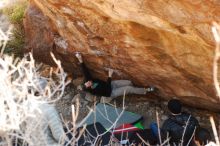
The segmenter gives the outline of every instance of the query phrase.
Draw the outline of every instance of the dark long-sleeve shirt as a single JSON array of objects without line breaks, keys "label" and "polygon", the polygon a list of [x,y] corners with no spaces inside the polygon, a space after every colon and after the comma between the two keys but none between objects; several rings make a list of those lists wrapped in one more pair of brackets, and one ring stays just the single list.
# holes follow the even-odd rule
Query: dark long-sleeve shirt
[{"label": "dark long-sleeve shirt", "polygon": [[[161,134],[163,139],[166,139],[167,137],[167,135],[168,133],[170,138],[171,136],[170,143],[172,146],[174,142],[177,145],[181,143],[181,138],[182,140],[183,133],[184,133],[184,137],[183,141],[183,145],[187,145],[191,137],[194,132],[195,128],[196,128],[200,125],[199,124],[196,118],[187,113],[183,112],[182,114],[178,115],[170,115],[168,119],[163,123]],[[184,132],[184,126],[185,128],[188,118],[189,120],[189,121],[186,128],[185,133]],[[190,120],[189,118],[190,116]]]},{"label": "dark long-sleeve shirt", "polygon": [[111,95],[112,88],[111,87],[111,78],[109,77],[106,82],[101,80],[92,78],[92,77],[88,69],[85,65],[86,64],[82,63],[80,64],[85,78],[85,82],[90,81],[94,82],[93,83],[92,87],[87,89],[85,89],[94,95],[101,96],[110,97]]}]

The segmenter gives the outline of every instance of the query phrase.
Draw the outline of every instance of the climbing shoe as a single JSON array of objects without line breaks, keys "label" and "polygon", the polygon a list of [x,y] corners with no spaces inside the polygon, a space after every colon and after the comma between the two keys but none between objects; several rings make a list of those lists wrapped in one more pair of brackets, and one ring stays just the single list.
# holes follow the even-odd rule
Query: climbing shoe
[{"label": "climbing shoe", "polygon": [[146,92],[146,93],[153,92],[157,90],[157,88],[153,86],[149,86],[145,88]]}]

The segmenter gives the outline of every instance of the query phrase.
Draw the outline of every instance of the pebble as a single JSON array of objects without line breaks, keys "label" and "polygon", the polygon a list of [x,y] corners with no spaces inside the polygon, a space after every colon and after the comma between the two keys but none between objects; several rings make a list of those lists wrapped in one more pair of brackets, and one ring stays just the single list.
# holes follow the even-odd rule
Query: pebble
[{"label": "pebble", "polygon": [[196,119],[199,121],[202,119],[198,116],[196,116]]},{"label": "pebble", "polygon": [[76,94],[73,98],[71,102],[73,103],[74,102],[78,99],[81,99],[81,95],[80,94]]},{"label": "pebble", "polygon": [[86,93],[85,98],[87,101],[93,102],[94,100],[94,95],[90,94],[91,93]]},{"label": "pebble", "polygon": [[79,107],[82,108],[82,104],[80,102]]},{"label": "pebble", "polygon": [[144,102],[144,106],[148,106],[149,104],[149,102]]},{"label": "pebble", "polygon": [[168,105],[168,102],[165,101],[161,103],[164,105]]},{"label": "pebble", "polygon": [[63,112],[64,116],[70,116],[71,114],[71,108],[68,107],[64,109]]},{"label": "pebble", "polygon": [[87,101],[83,101],[82,103],[82,107],[86,108],[84,107],[86,107],[86,104],[87,106],[89,102]]},{"label": "pebble", "polygon": [[169,118],[167,117],[169,116],[163,115],[161,116],[161,120],[163,120],[163,121]]},{"label": "pebble", "polygon": [[72,80],[72,84],[77,87],[78,86],[82,84],[84,79],[82,78],[79,78]]},{"label": "pebble", "polygon": [[72,95],[71,94],[67,94],[67,95],[62,98],[66,100],[73,98],[72,97]]},{"label": "pebble", "polygon": [[83,101],[82,103],[81,101],[79,105],[80,109],[80,113],[85,110],[86,110],[87,106],[89,103],[88,101]]}]

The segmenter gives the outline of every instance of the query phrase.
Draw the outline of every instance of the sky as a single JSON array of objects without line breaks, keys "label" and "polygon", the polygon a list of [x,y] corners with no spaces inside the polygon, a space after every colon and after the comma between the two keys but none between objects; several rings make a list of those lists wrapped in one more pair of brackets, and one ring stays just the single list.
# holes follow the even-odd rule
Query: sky
[{"label": "sky", "polygon": [[6,0],[0,0],[0,9],[4,7],[5,3],[4,5],[5,1]]},{"label": "sky", "polygon": [[0,9],[1,9],[6,6],[6,5],[10,3],[13,3],[17,0],[0,0]]}]

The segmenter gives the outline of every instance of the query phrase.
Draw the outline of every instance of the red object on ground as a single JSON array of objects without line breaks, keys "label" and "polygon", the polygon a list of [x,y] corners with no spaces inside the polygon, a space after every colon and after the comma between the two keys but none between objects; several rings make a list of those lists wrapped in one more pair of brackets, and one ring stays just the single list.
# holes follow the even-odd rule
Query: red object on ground
[{"label": "red object on ground", "polygon": [[131,124],[122,124],[122,125],[118,127],[113,130],[113,134],[117,134],[125,132],[128,132],[140,130],[140,129]]}]

